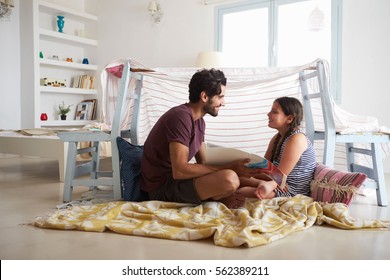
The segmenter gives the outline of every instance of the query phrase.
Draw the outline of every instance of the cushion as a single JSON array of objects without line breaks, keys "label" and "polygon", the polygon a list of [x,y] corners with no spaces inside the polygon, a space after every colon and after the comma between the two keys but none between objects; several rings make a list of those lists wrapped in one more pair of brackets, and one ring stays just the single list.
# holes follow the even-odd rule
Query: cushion
[{"label": "cushion", "polygon": [[141,160],[143,152],[143,146],[134,145],[120,137],[117,137],[117,144],[119,153],[120,163],[120,174],[123,197],[125,201],[141,201],[148,200],[147,194],[141,190],[140,185],[140,180],[141,174],[140,170]]},{"label": "cushion", "polygon": [[314,178],[311,183],[311,196],[314,200],[319,201],[331,203],[341,202],[349,206],[363,182],[366,180],[367,176],[366,174],[355,172],[350,172],[338,170],[329,167],[322,164],[318,164],[315,170]]}]

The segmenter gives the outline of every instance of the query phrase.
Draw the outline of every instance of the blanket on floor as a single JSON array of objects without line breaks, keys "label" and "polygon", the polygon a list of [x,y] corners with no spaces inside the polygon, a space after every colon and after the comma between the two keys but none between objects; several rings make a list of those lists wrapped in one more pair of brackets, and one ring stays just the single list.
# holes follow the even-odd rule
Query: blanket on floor
[{"label": "blanket on floor", "polygon": [[156,201],[134,202],[113,202],[91,205],[81,205],[59,210],[46,217],[39,217],[30,223],[37,227],[44,228],[101,232],[108,230],[122,234],[152,237],[179,240],[198,240],[213,237],[215,245],[230,247],[246,246],[251,247],[267,244],[287,236],[291,233],[307,229],[314,225],[328,224],[341,229],[390,228],[390,221],[376,220],[358,220],[349,216],[348,207],[341,203],[321,204],[306,196],[299,195],[291,198],[284,197],[261,201],[253,199],[247,199],[245,206],[238,209],[228,209],[224,204],[217,202],[207,202],[196,206],[189,204]]}]

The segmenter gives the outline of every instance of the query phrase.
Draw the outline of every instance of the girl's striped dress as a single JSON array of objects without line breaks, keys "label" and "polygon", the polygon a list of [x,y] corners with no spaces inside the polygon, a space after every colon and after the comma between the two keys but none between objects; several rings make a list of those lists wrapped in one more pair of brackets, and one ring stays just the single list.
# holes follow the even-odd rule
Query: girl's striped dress
[{"label": "girl's striped dress", "polygon": [[[275,188],[276,195],[277,197],[284,196],[294,196],[298,194],[310,195],[310,183],[313,179],[314,171],[317,165],[316,158],[313,146],[305,134],[308,144],[308,148],[304,151],[296,165],[291,172],[287,177],[287,181],[288,189],[283,191]],[[281,151],[277,159],[273,163],[278,167],[284,151],[285,146],[290,137],[295,134],[300,133],[304,134],[300,130],[296,130],[289,136],[284,140],[281,147]]]}]

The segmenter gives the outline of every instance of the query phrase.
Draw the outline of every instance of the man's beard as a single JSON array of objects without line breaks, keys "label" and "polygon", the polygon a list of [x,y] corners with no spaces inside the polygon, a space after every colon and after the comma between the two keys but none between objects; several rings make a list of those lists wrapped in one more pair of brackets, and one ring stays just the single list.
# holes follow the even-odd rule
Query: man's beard
[{"label": "man's beard", "polygon": [[206,114],[209,114],[214,117],[218,116],[218,111],[214,105],[210,101],[210,99],[206,104],[204,108],[204,110]]}]

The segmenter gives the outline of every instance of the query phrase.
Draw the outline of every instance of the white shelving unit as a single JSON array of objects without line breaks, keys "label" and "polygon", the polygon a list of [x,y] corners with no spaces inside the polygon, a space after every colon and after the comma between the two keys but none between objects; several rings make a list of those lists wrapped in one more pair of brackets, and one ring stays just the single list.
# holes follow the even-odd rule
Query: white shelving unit
[{"label": "white shelving unit", "polygon": [[[26,87],[22,86],[22,106],[25,112],[22,116],[22,127],[79,127],[88,124],[92,120],[75,120],[75,112],[78,104],[84,99],[98,99],[98,84],[97,48],[98,44],[97,35],[97,16],[84,11],[84,1],[74,2],[81,5],[74,8],[68,8],[66,0],[63,5],[41,0],[33,0],[23,2],[26,15],[31,14],[29,22],[26,16],[26,23],[31,22],[24,29],[26,43],[29,43],[28,36],[32,37],[32,44],[33,54],[32,67],[26,67],[32,70],[33,76],[26,68],[24,75],[26,82]],[[86,75],[94,77],[94,89],[73,88],[73,82],[76,76]],[[42,86],[40,82],[41,78],[65,79],[65,87]],[[60,120],[58,113],[58,105],[63,102],[67,105],[71,105],[71,111],[67,116],[67,121]],[[58,15],[64,16],[64,23],[63,33],[58,31],[57,20]],[[41,113],[47,113],[48,121],[40,121]],[[82,64],[84,58],[88,58],[89,64]],[[33,87],[33,95],[31,95],[31,87],[28,87],[29,81]],[[66,58],[71,58],[73,62],[68,62]],[[43,58],[39,57],[42,52]],[[53,58],[58,56],[58,60]]]},{"label": "white shelving unit", "polygon": [[48,30],[42,29],[40,29],[40,37],[43,39],[56,39],[65,41],[94,46],[97,46],[97,40],[83,38],[75,36]]}]

